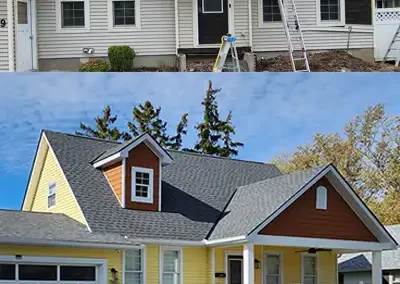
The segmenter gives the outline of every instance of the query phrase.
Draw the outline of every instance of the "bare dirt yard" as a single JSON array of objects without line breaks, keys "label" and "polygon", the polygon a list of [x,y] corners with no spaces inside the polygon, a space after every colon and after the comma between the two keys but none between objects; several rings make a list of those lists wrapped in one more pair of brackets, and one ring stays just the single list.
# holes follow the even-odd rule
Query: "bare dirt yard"
[{"label": "bare dirt yard", "polygon": [[[400,67],[396,67],[392,64],[370,63],[353,56],[345,51],[328,51],[330,52],[313,53],[308,56],[311,71],[316,72],[340,72],[344,71],[349,72],[385,72],[400,71]],[[292,72],[291,64],[288,56],[279,56],[272,58],[265,59],[263,58],[258,58],[257,61],[256,72]],[[187,62],[187,72],[211,72],[214,63],[213,61],[205,62]]]}]

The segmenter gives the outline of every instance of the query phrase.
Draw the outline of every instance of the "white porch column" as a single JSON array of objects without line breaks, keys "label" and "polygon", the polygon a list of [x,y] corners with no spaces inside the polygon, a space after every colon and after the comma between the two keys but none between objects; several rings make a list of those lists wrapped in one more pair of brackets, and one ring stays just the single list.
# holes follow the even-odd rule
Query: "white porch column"
[{"label": "white porch column", "polygon": [[[254,284],[254,244],[252,243],[245,243],[243,247],[243,284]],[[372,283],[375,284],[379,284],[377,283]]]},{"label": "white porch column", "polygon": [[372,254],[372,284],[382,284],[382,255],[381,251],[373,251]]}]

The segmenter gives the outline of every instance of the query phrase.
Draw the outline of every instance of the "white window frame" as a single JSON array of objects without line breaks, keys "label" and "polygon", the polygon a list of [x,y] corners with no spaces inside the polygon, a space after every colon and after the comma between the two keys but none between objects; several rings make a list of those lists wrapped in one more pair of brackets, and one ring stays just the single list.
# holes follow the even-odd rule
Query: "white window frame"
[{"label": "white window frame", "polygon": [[[89,32],[90,30],[90,4],[89,0],[55,0],[56,2],[56,31],[59,33],[76,33]],[[84,2],[84,17],[85,25],[82,27],[62,27],[62,3],[65,2]]]},{"label": "white window frame", "polygon": [[[50,209],[56,206],[57,202],[56,201],[56,196],[57,186],[56,182],[52,182],[48,184],[48,188],[47,203],[47,208]],[[54,204],[52,205],[49,204],[49,198],[54,195]],[[51,192],[50,188],[53,184],[54,186],[54,188]]]},{"label": "white window frame", "polygon": [[345,26],[345,0],[336,0],[339,1],[339,2],[340,7],[339,8],[339,20],[334,21],[334,20],[329,21],[325,20],[321,20],[321,6],[320,1],[322,0],[316,0],[316,9],[317,15],[316,20],[316,24],[320,26]]},{"label": "white window frame", "polygon": [[265,251],[263,252],[262,267],[262,282],[263,284],[267,284],[266,280],[267,272],[267,257],[270,256],[279,256],[280,260],[280,269],[279,273],[280,279],[280,284],[282,284],[284,283],[283,274],[283,254],[282,252],[274,251]]},{"label": "white window frame", "polygon": [[107,0],[108,25],[108,27],[109,31],[116,32],[127,32],[141,29],[140,10],[140,0],[134,0],[135,4],[135,25],[115,26],[114,25],[114,15],[113,2],[116,1],[133,1],[131,0]]},{"label": "white window frame", "polygon": [[315,267],[316,275],[316,283],[319,284],[319,258],[318,254],[304,253],[302,253],[301,256],[301,284],[304,284],[305,269],[304,268],[304,258],[307,257],[313,257],[315,258],[315,262],[316,268]]},{"label": "white window frame", "polygon": [[215,14],[224,13],[224,0],[220,0],[221,4],[221,10],[219,11],[205,11],[204,9],[205,5],[204,7],[204,1],[206,0],[202,0],[202,13],[205,14]]},{"label": "white window frame", "polygon": [[323,186],[318,186],[316,189],[316,209],[321,210],[326,210],[327,208],[327,188]]},{"label": "white window frame", "polygon": [[[140,273],[142,273],[142,283],[140,284],[144,284],[147,283],[146,280],[146,247],[142,247],[144,248],[129,249],[129,251],[131,251],[136,250],[141,251],[141,268],[142,268]],[[128,272],[138,273],[138,271],[126,271],[126,251],[128,250],[124,250],[122,256],[122,263],[123,267],[122,268],[122,283],[125,284],[126,282],[126,278],[125,276],[126,272],[130,273]],[[126,284],[131,284],[129,283],[128,283]]]},{"label": "white window frame", "polygon": [[167,251],[176,251],[178,252],[179,270],[179,284],[183,284],[183,251],[181,247],[176,247],[160,246],[160,250],[159,257],[160,257],[159,261],[160,265],[159,270],[159,278],[160,276],[159,283],[162,284],[163,284],[164,264],[164,252]]},{"label": "white window frame", "polygon": [[[277,27],[281,28],[282,26],[282,21],[275,21],[271,22],[271,21],[264,22],[263,15],[263,0],[258,0],[258,8],[259,26],[261,28],[266,27],[273,28]],[[279,2],[278,3],[279,5]]]},{"label": "white window frame", "polygon": [[[131,201],[145,203],[153,203],[154,186],[153,182],[154,180],[153,169],[148,168],[136,167],[132,167],[131,184]],[[149,175],[148,196],[147,198],[136,196],[136,172],[148,173]]]}]

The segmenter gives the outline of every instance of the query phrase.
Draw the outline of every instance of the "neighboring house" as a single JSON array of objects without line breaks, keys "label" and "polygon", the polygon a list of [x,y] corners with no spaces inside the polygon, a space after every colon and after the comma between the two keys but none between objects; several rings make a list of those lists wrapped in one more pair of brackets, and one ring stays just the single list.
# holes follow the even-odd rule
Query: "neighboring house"
[{"label": "neighboring house", "polygon": [[40,139],[21,211],[0,210],[0,282],[8,284],[34,283],[69,284],[145,284],[263,284],[337,284],[337,254],[346,251],[373,251],[373,284],[381,284],[381,251],[396,248],[397,243],[358,197],[334,167],[330,165],[292,174],[284,175],[272,164],[216,157],[188,152],[165,150],[148,134],[143,134],[128,142],[120,143],[48,131],[43,131]]},{"label": "neighboring house", "polygon": [[[249,49],[262,56],[273,56],[287,51],[287,45],[277,0],[2,0],[0,4],[0,20],[4,20],[5,25],[0,28],[0,70],[6,71],[48,70],[77,70],[81,63],[93,58],[106,58],[108,47],[114,45],[129,45],[137,51],[136,66],[176,65],[176,57],[179,53],[188,54],[211,53],[216,54],[222,35],[228,32],[237,35],[239,47]],[[373,60],[375,47],[375,59],[380,60],[385,52],[397,26],[400,22],[400,4],[398,0],[295,0],[304,34],[306,47],[310,51],[341,49],[350,49],[354,55]]]},{"label": "neighboring house", "polygon": [[[339,263],[339,271],[342,282],[341,284],[372,284],[372,257],[370,253],[353,253],[351,254],[345,254],[340,257],[338,261]],[[382,273],[387,284],[396,284],[400,283],[400,249],[396,249],[383,252],[382,255]],[[399,242],[400,240],[400,225],[396,225],[386,226],[386,228],[395,239]]]}]

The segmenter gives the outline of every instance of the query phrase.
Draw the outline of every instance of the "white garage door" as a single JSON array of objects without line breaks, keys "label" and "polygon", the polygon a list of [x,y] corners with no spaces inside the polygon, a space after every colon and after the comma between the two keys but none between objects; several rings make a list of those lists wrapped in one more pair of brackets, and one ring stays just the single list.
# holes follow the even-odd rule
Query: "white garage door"
[{"label": "white garage door", "polygon": [[66,264],[44,263],[20,263],[0,262],[0,284],[76,284],[98,284],[99,274],[98,266],[92,265]]}]

